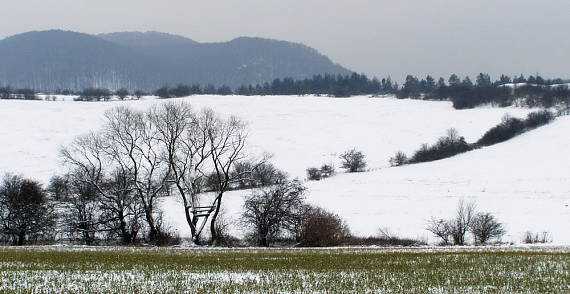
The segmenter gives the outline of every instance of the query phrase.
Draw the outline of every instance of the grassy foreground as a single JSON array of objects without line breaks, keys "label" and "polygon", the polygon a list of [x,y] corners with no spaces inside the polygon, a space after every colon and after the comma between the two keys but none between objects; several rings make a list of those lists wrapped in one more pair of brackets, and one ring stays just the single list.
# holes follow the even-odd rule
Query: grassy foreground
[{"label": "grassy foreground", "polygon": [[91,247],[30,247],[22,248],[0,247],[0,293],[570,293],[570,247],[530,248],[462,248],[366,249],[350,248],[326,249],[179,249]]}]

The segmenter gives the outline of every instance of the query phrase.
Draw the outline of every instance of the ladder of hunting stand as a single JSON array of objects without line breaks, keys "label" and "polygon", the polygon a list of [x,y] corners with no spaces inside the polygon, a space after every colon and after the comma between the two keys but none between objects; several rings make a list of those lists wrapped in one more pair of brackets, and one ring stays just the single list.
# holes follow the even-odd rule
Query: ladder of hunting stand
[{"label": "ladder of hunting stand", "polygon": [[195,217],[208,217],[214,209],[214,206],[199,206],[193,208],[193,213]]}]

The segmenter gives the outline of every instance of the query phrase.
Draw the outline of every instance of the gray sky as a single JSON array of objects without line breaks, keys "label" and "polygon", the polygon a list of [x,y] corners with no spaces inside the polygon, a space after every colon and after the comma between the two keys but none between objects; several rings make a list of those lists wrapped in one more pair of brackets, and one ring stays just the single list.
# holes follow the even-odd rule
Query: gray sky
[{"label": "gray sky", "polygon": [[239,36],[257,36],[305,43],[352,70],[382,77],[389,75],[400,81],[407,73],[423,76],[428,73],[437,76],[453,73],[473,75],[482,71],[495,75],[500,74],[539,73],[547,77],[570,77],[570,0],[564,0],[361,0],[209,0],[205,1],[177,0],[0,0],[0,38],[31,30],[62,29],[91,33],[153,30],[182,35],[201,42],[226,41]]}]

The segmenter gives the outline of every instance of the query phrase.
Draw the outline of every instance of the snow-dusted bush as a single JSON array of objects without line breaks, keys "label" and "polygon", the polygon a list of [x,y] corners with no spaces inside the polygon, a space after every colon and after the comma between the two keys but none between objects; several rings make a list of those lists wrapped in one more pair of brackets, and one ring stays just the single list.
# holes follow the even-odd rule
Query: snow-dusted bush
[{"label": "snow-dusted bush", "polygon": [[352,149],[347,151],[340,155],[341,163],[342,163],[341,167],[345,169],[349,172],[359,172],[364,170],[366,166],[365,156],[362,152],[355,149]]},{"label": "snow-dusted bush", "polygon": [[312,181],[316,181],[320,180],[322,176],[321,173],[320,169],[316,168],[312,167],[314,168],[308,168],[307,171],[307,176],[308,180]]},{"label": "snow-dusted bush", "polygon": [[316,181],[320,180],[324,178],[327,178],[335,174],[335,170],[333,166],[328,164],[324,164],[319,168],[315,168],[315,167],[307,169],[307,179],[311,181]]},{"label": "snow-dusted bush", "polygon": [[391,166],[399,166],[404,165],[408,163],[408,159],[406,154],[401,151],[397,151],[395,155],[389,159],[389,162]]}]

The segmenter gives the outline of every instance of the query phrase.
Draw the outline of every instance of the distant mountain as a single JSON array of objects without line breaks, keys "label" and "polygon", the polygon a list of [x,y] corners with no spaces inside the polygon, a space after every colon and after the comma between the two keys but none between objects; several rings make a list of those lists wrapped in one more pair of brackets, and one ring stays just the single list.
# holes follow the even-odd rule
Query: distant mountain
[{"label": "distant mountain", "polygon": [[245,84],[255,84],[271,81],[276,78],[292,77],[297,79],[309,77],[315,74],[350,74],[349,70],[332,62],[329,58],[302,44],[258,38],[241,37],[228,42],[216,43],[200,43],[184,37],[156,32],[127,32],[93,35],[61,30],[26,32],[0,41],[0,85],[8,85],[19,88],[28,87],[44,91],[52,91],[58,89],[80,90],[89,87],[102,87],[112,89],[124,87],[131,89],[153,90],[164,85],[189,84],[212,84],[216,86],[226,85],[236,87]]}]

